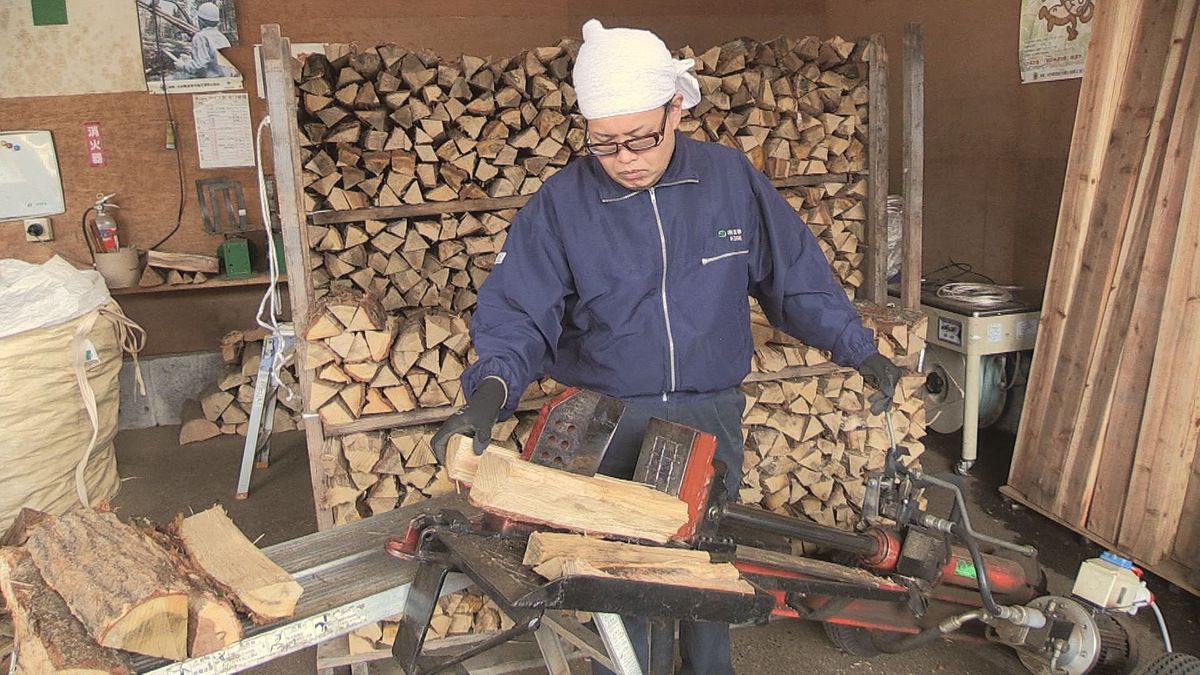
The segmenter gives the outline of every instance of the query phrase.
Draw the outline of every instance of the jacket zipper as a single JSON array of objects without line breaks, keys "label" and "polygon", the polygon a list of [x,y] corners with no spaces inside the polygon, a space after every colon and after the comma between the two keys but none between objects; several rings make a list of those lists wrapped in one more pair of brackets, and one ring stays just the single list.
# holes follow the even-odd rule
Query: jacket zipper
[{"label": "jacket zipper", "polygon": [[734,256],[749,254],[749,250],[740,250],[722,254],[717,256],[711,257],[701,258],[701,262],[702,266],[718,260]]},{"label": "jacket zipper", "polygon": [[[660,292],[669,349],[671,392],[675,391],[677,387],[676,375],[675,350],[667,300],[667,248],[664,230],[657,201],[655,188],[651,187],[649,191],[660,239],[662,263],[663,265]],[[667,392],[663,392],[662,400],[667,401]]]}]

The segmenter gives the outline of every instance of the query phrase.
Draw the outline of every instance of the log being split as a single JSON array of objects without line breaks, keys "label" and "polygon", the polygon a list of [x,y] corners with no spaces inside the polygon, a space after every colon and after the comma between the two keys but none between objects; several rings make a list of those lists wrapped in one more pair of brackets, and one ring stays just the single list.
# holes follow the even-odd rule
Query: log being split
[{"label": "log being split", "polygon": [[167,554],[135,529],[121,522],[112,513],[100,513],[87,509],[57,518],[49,517],[31,530],[26,547],[46,582],[58,592],[89,633],[100,645],[175,660],[184,660],[188,655],[188,584]]},{"label": "log being split", "polygon": [[[662,543],[668,541],[688,521],[688,507],[681,499],[657,491],[646,485],[604,476],[581,476],[524,461],[515,453],[492,445],[480,458],[471,482],[470,501],[484,510],[530,522],[544,524],[583,533],[624,537]],[[455,455],[467,457],[460,448]]]},{"label": "log being split", "polygon": [[534,532],[531,537],[522,563],[533,567],[537,573],[551,580],[566,576],[583,576],[631,580],[734,593],[754,593],[753,588],[740,578],[738,570],[731,563],[713,563],[705,551],[645,546],[558,533]]},{"label": "log being split", "polygon": [[218,506],[181,520],[177,527],[178,536],[186,553],[193,563],[215,581],[227,596],[234,598],[247,609],[252,619],[260,624],[291,616],[302,591],[301,585],[253,545],[228,517],[222,507]]},{"label": "log being split", "polygon": [[80,621],[73,615],[60,595],[49,587],[27,553],[18,548],[0,548],[0,591],[12,615],[18,650],[15,659],[16,673],[58,673],[123,675],[132,672],[130,665],[120,653],[97,644]]}]

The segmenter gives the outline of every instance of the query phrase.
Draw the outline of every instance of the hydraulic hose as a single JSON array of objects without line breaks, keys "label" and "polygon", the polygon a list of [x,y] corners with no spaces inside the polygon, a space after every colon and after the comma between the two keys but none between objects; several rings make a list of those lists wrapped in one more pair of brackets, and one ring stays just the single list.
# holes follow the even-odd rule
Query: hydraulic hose
[{"label": "hydraulic hose", "polygon": [[945,619],[936,626],[927,629],[917,634],[908,636],[892,642],[876,642],[875,647],[884,653],[893,654],[909,651],[927,644],[935,640],[960,629],[968,622],[983,619],[987,614],[986,609],[976,609],[968,612]]},{"label": "hydraulic hose", "polygon": [[923,483],[951,491],[955,498],[957,520],[951,523],[948,531],[962,540],[968,550],[975,568],[978,588],[983,603],[989,614],[1004,619],[1011,619],[1012,615],[996,603],[991,591],[984,559],[979,549],[975,534],[971,527],[965,501],[960,488],[953,483],[915,471],[910,473],[914,482]]}]

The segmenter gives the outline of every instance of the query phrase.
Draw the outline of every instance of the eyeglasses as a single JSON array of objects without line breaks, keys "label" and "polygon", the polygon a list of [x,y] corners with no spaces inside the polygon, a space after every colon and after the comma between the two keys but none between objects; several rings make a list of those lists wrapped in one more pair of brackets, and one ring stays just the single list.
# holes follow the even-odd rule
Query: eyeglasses
[{"label": "eyeglasses", "polygon": [[666,124],[670,109],[670,101],[664,107],[664,112],[662,122],[658,131],[645,136],[634,137],[620,142],[614,141],[610,142],[588,143],[584,146],[590,154],[597,156],[609,156],[617,153],[621,147],[634,153],[644,152],[660,145],[664,138]]}]

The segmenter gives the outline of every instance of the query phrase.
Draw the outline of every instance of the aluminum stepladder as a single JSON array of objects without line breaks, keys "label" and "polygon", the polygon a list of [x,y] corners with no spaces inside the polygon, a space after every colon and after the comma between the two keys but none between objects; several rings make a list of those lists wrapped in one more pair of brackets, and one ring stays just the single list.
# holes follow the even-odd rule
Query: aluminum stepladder
[{"label": "aluminum stepladder", "polygon": [[262,351],[250,414],[235,498],[240,500],[248,497],[252,468],[266,468],[269,463],[270,443],[275,411],[278,405],[279,385],[276,374],[283,365],[294,344],[295,338],[294,325],[290,322],[278,323],[277,332],[269,335],[263,339]]}]

